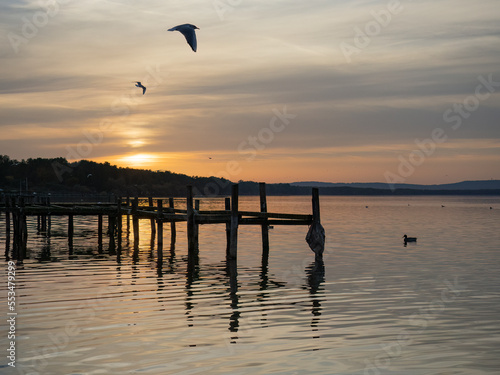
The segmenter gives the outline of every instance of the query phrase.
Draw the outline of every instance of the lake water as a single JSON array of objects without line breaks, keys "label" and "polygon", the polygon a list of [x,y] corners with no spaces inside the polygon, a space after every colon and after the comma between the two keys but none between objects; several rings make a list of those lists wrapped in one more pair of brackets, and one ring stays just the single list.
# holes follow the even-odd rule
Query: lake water
[{"label": "lake water", "polygon": [[[156,269],[155,252],[150,250],[149,221],[142,220],[138,260],[133,257],[133,239],[123,238],[123,252],[120,262],[104,248],[102,254],[98,251],[95,219],[75,217],[74,255],[68,256],[66,234],[67,218],[52,218],[52,237],[36,236],[35,221],[29,218],[29,257],[16,272],[16,369],[10,368],[5,354],[0,359],[0,374],[249,374],[316,374],[320,375],[343,374],[471,375],[500,374],[500,197],[331,197],[321,196],[321,214],[327,237],[324,264],[316,263],[304,239],[308,228],[301,226],[275,226],[270,232],[270,255],[267,267],[262,265],[260,227],[240,226],[237,271],[225,262],[225,225],[209,225],[200,227],[199,265],[188,267],[185,223],[177,226],[177,244],[171,252],[169,226],[164,229],[164,266],[160,274]],[[310,197],[268,197],[269,212],[310,213]],[[259,210],[258,197],[242,197],[239,209]],[[2,323],[0,333],[3,353],[8,352],[7,325]],[[223,200],[203,200],[200,209],[222,207]],[[7,264],[4,260],[5,272],[1,272],[2,300],[7,294]],[[3,215],[0,221],[0,248],[5,246],[5,224]],[[419,237],[417,242],[403,246],[402,235]],[[4,322],[7,318],[7,305],[2,302]]]}]

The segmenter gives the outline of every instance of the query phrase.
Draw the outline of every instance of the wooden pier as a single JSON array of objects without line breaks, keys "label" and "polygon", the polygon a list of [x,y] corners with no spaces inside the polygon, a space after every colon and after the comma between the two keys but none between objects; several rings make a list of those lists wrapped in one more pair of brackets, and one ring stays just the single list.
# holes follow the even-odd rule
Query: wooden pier
[{"label": "wooden pier", "polygon": [[165,199],[148,198],[147,205],[139,205],[139,198],[117,198],[115,203],[51,203],[48,197],[36,203],[27,201],[23,196],[6,196],[4,204],[0,208],[6,214],[6,247],[5,254],[8,258],[12,244],[12,258],[21,264],[26,257],[26,247],[28,236],[26,216],[37,216],[37,231],[50,236],[51,216],[68,216],[68,250],[72,253],[74,229],[74,216],[98,216],[98,248],[102,251],[103,241],[103,220],[107,215],[108,225],[109,251],[120,257],[121,249],[123,216],[126,217],[127,239],[130,232],[130,218],[132,218],[132,225],[134,252],[139,249],[139,220],[148,219],[151,223],[151,244],[153,249],[156,237],[157,262],[160,269],[163,261],[163,225],[170,223],[171,245],[175,245],[177,223],[186,222],[187,228],[188,258],[197,258],[198,250],[199,226],[211,224],[226,224],[226,255],[228,260],[237,260],[238,231],[240,226],[251,225],[261,225],[263,261],[267,263],[269,252],[269,227],[277,225],[311,225],[320,222],[318,188],[312,188],[312,215],[267,212],[266,185],[260,182],[260,212],[239,211],[239,193],[237,184],[232,185],[231,197],[225,198],[225,209],[204,211],[199,209],[200,199],[194,199],[192,186],[187,186],[186,199],[186,209],[175,208],[173,198]]}]

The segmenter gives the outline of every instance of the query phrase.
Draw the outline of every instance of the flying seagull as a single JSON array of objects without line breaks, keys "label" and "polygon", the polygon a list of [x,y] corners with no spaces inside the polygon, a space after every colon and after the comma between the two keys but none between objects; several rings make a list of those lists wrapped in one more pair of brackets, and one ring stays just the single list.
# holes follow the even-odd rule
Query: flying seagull
[{"label": "flying seagull", "polygon": [[141,82],[137,81],[135,86],[143,89],[143,95],[144,95],[146,91],[146,87],[141,84]]},{"label": "flying seagull", "polygon": [[190,24],[182,24],[169,29],[167,30],[170,31],[178,31],[183,34],[186,39],[187,42],[191,47],[194,52],[196,52],[197,48],[197,42],[196,38],[195,29],[200,29],[194,25]]}]

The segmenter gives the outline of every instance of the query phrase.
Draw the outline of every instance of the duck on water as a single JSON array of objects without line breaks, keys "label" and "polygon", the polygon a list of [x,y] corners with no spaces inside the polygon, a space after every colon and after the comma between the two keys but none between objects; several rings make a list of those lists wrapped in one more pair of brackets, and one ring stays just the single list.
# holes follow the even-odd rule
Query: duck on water
[{"label": "duck on water", "polygon": [[403,237],[405,245],[408,242],[417,242],[417,238],[415,237],[409,237],[405,234]]}]

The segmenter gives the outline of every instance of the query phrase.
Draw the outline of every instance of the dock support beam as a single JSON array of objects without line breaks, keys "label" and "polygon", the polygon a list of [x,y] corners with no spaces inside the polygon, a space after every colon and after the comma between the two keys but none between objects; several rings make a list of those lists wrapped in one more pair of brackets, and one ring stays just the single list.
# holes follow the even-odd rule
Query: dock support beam
[{"label": "dock support beam", "polygon": [[104,215],[100,214],[98,216],[98,252],[101,253],[103,248],[103,239],[102,241],[103,233],[103,216]]},{"label": "dock support beam", "polygon": [[120,196],[117,201],[117,248],[118,254],[121,254],[122,242],[122,199]]},{"label": "dock support beam", "polygon": [[134,199],[133,203],[132,212],[133,231],[134,241],[134,252],[138,250],[139,244],[139,220],[137,216],[138,204],[138,197],[137,195]]},{"label": "dock support beam", "polygon": [[[175,245],[176,239],[176,226],[175,221],[171,221],[171,228],[170,226],[171,232],[171,247]],[[169,207],[174,213],[174,200],[171,196],[169,199]]]},{"label": "dock support beam", "polygon": [[238,184],[232,184],[231,205],[231,211],[230,236],[229,259],[237,259],[237,249],[238,227],[238,201],[239,189]]},{"label": "dock support beam", "polygon": [[[51,236],[51,217],[50,213],[47,216],[46,223],[47,221],[46,228],[46,236],[49,237]],[[48,211],[50,212],[50,200],[50,196],[46,198],[46,203],[47,207],[49,207]]]},{"label": "dock support beam", "polygon": [[9,256],[10,249],[11,231],[10,224],[11,220],[10,207],[10,200],[7,196],[6,201],[6,228],[5,230],[6,236],[5,257],[8,258]]},{"label": "dock support beam", "polygon": [[113,255],[114,255],[116,251],[115,242],[115,219],[116,218],[109,214],[108,219],[108,224],[109,244],[109,253]]},{"label": "dock support beam", "polygon": [[[262,235],[262,246],[263,250],[262,255],[262,262],[267,265],[269,256],[269,226],[266,219],[261,227]],[[265,183],[259,183],[260,195],[260,211],[263,213],[267,213],[267,207],[266,188]]]},{"label": "dock support beam", "polygon": [[196,229],[194,212],[193,199],[193,188],[190,184],[187,188],[187,198],[186,202],[187,210],[187,225],[188,247],[188,252],[190,253],[196,250],[197,246],[196,239],[197,238],[196,233]]},{"label": "dock support beam", "polygon": [[[194,218],[194,241],[196,245],[197,249],[199,245],[199,225],[196,220],[196,215]],[[201,200],[197,199],[193,202],[195,203],[194,208],[194,213],[195,215],[199,213],[200,207],[200,201]]]},{"label": "dock support beam", "polygon": [[[155,250],[154,249],[155,240],[156,234],[156,226],[155,219],[153,218],[150,219],[151,231],[151,242],[150,240],[151,246],[151,251]],[[148,198],[149,207],[152,208],[154,207],[153,203],[153,199],[150,195]]]},{"label": "dock support beam", "polygon": [[319,189],[317,188],[312,188],[312,206],[313,222],[317,222],[320,223],[320,213],[319,194]]},{"label": "dock support beam", "polygon": [[71,215],[68,215],[68,244],[69,250],[71,253],[73,249],[73,245],[74,227],[74,218],[73,214],[69,214]]},{"label": "dock support beam", "polygon": [[127,230],[126,228],[127,234],[126,232],[127,242],[129,241],[130,231],[130,196],[127,196],[126,201],[127,212],[126,219],[126,224]]},{"label": "dock support beam", "polygon": [[158,269],[161,270],[163,262],[163,223],[162,219],[163,213],[163,203],[162,199],[158,199],[157,202],[157,209],[158,213],[157,222],[157,263]]},{"label": "dock support beam", "polygon": [[[231,226],[231,224],[229,220],[227,223],[226,221],[226,244],[227,242],[226,251],[226,256],[229,260],[230,256],[230,251],[229,253],[230,246],[230,242],[231,234],[230,236],[231,230],[230,232]],[[231,199],[230,197],[226,197],[225,200],[225,210],[229,212],[231,211]]]}]

